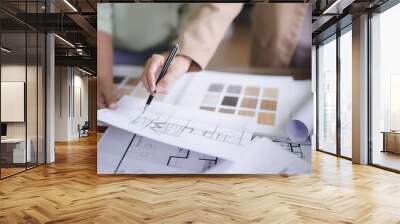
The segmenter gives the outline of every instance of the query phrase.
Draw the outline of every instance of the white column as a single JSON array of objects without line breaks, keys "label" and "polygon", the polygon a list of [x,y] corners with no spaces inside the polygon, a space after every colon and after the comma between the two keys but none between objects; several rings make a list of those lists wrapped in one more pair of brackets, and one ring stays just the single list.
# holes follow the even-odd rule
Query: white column
[{"label": "white column", "polygon": [[368,19],[367,15],[361,15],[361,16],[353,20],[352,28],[353,32],[352,37],[352,71],[353,75],[352,80],[352,93],[353,97],[352,104],[352,159],[354,163],[363,164],[368,164],[368,38]]},{"label": "white column", "polygon": [[46,60],[47,64],[46,71],[46,163],[51,163],[55,161],[55,147],[54,143],[55,127],[55,51],[54,34],[47,34],[46,39]]},{"label": "white column", "polygon": [[312,68],[311,87],[311,91],[313,95],[314,105],[314,123],[312,137],[311,135],[312,149],[315,150],[316,148],[316,124],[316,116],[317,118],[316,109],[317,105],[316,104],[317,100],[316,99],[316,73],[317,75],[316,66],[316,62],[317,64],[316,57],[316,47],[314,44],[312,47]]}]

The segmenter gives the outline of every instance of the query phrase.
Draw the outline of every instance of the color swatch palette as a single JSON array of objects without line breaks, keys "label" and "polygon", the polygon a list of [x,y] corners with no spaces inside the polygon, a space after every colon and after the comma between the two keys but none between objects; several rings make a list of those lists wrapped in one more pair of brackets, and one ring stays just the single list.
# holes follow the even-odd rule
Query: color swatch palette
[{"label": "color swatch palette", "polygon": [[[141,78],[140,77],[120,76],[114,76],[114,84],[118,87],[119,91],[122,95],[129,95],[144,99],[148,97],[149,95],[148,91],[145,88],[141,82]],[[161,94],[157,94],[155,98],[156,101],[161,101],[163,100],[165,95]]]},{"label": "color swatch palette", "polygon": [[[277,117],[276,113],[278,104],[279,90],[275,87],[269,87],[247,84],[236,84],[220,82],[213,83],[209,83],[202,97],[199,108],[203,110],[254,118],[257,124],[264,125],[275,127]],[[121,93],[125,95],[129,95],[144,99],[148,97],[148,93],[141,82],[140,77],[120,76],[114,76],[114,82],[118,87]],[[157,94],[155,100],[160,101],[164,100],[165,95],[161,94]]]},{"label": "color swatch palette", "polygon": [[210,83],[200,105],[200,109],[210,111],[237,115],[242,116],[253,117],[257,119],[257,124],[264,125],[274,126],[275,124],[279,92],[277,88],[271,87],[263,87],[250,85],[248,86],[244,85],[217,83]]},{"label": "color swatch palette", "polygon": [[[178,79],[168,92],[168,95],[158,94],[154,100],[161,102],[188,108],[206,110],[217,113],[231,115],[226,117],[236,117],[243,121],[246,127],[258,133],[266,133],[278,136],[285,134],[287,122],[305,99],[309,98],[311,86],[311,81],[307,80],[294,80],[289,76],[266,74],[260,75],[250,74],[230,73],[211,71],[203,71],[201,72],[189,72]],[[116,78],[115,83],[118,87],[121,93],[146,100],[148,93],[140,80],[140,75],[143,69],[142,67],[130,67],[116,66],[113,72]]]},{"label": "color swatch palette", "polygon": [[140,77],[136,77],[118,76],[114,76],[113,80],[115,84],[123,95],[130,95],[140,82]]}]

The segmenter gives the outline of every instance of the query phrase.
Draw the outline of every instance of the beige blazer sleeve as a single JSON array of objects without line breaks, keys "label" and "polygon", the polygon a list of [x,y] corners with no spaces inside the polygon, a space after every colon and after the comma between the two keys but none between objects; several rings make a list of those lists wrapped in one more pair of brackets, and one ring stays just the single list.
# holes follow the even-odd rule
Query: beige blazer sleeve
[{"label": "beige blazer sleeve", "polygon": [[243,5],[242,3],[205,3],[203,4],[197,4],[191,8],[191,14],[183,28],[181,33],[178,38],[177,42],[181,47],[180,54],[188,57],[193,60],[190,71],[196,71],[204,69],[213,55],[228,28],[234,19],[239,13]]},{"label": "beige blazer sleeve", "polygon": [[[310,23],[310,21],[305,21],[305,17],[309,4],[293,3],[269,3],[267,4],[259,4],[253,8],[251,15],[252,32],[253,40],[251,43],[251,62],[253,66],[276,67],[289,67],[296,48],[299,42],[304,42],[300,37],[303,23]],[[307,38],[306,42],[311,46],[311,34],[304,34]]]}]

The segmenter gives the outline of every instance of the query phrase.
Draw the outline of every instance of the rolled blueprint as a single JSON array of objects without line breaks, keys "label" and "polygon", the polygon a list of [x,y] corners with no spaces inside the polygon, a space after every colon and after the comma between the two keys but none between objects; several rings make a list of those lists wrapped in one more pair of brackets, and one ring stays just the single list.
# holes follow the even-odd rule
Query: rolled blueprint
[{"label": "rolled blueprint", "polygon": [[298,142],[302,142],[306,141],[311,134],[313,129],[314,112],[313,105],[313,97],[311,96],[299,109],[292,117],[289,121],[286,126],[286,132],[291,141]]}]

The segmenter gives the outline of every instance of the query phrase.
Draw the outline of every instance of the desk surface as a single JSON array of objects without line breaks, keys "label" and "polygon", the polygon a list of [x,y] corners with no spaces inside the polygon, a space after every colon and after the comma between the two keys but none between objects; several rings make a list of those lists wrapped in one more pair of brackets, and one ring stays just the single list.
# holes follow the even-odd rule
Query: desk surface
[{"label": "desk surface", "polygon": [[[3,139],[2,137],[1,142],[2,143],[16,143],[25,142],[25,138],[7,138]],[[26,140],[29,141],[29,138]]]}]

